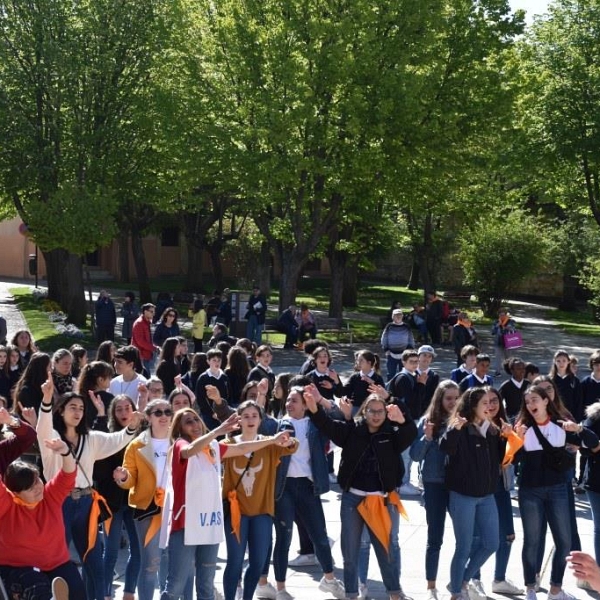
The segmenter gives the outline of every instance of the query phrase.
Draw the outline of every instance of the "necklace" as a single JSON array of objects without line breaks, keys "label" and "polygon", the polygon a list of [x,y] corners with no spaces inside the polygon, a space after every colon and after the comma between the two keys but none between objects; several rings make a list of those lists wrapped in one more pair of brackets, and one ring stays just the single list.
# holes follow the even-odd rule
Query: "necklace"
[{"label": "necklace", "polygon": [[121,395],[125,395],[134,400],[135,400],[135,397],[129,393],[129,389],[132,384],[136,385],[135,391],[137,392],[137,377],[129,382],[125,382],[124,379],[120,384]]}]

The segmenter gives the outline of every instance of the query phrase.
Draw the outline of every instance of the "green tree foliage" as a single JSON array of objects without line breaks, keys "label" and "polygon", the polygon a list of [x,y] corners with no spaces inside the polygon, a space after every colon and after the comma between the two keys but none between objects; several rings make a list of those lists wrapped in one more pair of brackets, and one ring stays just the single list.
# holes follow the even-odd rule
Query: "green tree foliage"
[{"label": "green tree foliage", "polygon": [[543,266],[547,254],[548,244],[538,221],[519,209],[496,217],[487,216],[480,218],[470,227],[462,232],[459,240],[460,248],[458,257],[464,270],[466,282],[474,288],[487,315],[491,316],[496,314],[502,303],[516,286],[527,277],[533,275]]},{"label": "green tree foliage", "polygon": [[566,189],[569,198],[585,199],[597,223],[600,224],[600,4],[597,0],[558,0],[550,6],[547,18],[536,22],[527,40],[523,43],[521,55],[524,91],[520,102],[524,121],[523,127],[529,138],[531,152],[542,160],[552,182],[552,170],[566,176],[558,185]]},{"label": "green tree foliage", "polygon": [[64,0],[33,0],[29,2],[0,2],[0,132],[3,142],[0,152],[0,194],[5,205],[10,202],[29,228],[44,254],[48,272],[49,296],[60,303],[74,323],[82,323],[85,318],[81,256],[109,242],[116,233],[115,217],[122,192],[141,157],[136,151],[139,139],[141,116],[151,114],[148,105],[141,106],[149,78],[149,69],[155,48],[153,42],[162,30],[161,2],[153,1],[124,3],[119,0],[102,0],[71,2]]}]

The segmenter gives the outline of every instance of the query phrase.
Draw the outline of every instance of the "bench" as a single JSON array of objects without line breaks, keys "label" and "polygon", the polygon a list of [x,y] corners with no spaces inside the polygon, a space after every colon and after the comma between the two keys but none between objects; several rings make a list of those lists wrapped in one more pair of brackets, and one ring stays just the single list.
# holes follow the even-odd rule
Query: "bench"
[{"label": "bench", "polygon": [[[353,333],[351,328],[350,321],[344,318],[316,316],[317,336],[322,333],[331,333],[336,334],[338,343],[343,335],[347,336],[349,344],[352,345],[353,341]],[[266,318],[262,336],[268,340],[270,336],[275,333],[281,333],[277,326],[278,318]]]},{"label": "bench", "polygon": [[442,299],[458,308],[469,307],[472,305],[472,299],[473,293],[468,291],[447,291],[443,293]]}]

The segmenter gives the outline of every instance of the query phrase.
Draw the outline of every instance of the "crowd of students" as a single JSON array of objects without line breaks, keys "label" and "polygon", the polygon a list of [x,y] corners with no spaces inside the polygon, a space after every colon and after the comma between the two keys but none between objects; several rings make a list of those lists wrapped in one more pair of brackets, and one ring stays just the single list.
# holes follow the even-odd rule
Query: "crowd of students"
[{"label": "crowd of students", "polygon": [[[297,373],[273,374],[271,347],[229,338],[189,357],[186,340],[175,328],[177,313],[167,306],[151,337],[152,355],[144,357],[137,345],[116,346],[110,339],[101,344],[93,361],[81,346],[58,350],[51,356],[37,350],[29,331],[15,332],[10,345],[0,347],[0,419],[5,437],[0,443],[0,515],[10,525],[0,528],[0,576],[10,593],[23,598],[105,600],[113,596],[114,567],[124,532],[130,545],[123,587],[124,600],[151,600],[159,588],[162,600],[191,599],[195,583],[197,599],[212,600],[218,548],[223,540],[228,548],[222,588],[225,600],[261,598],[293,600],[286,588],[289,550],[295,523],[301,542],[301,556],[293,565],[317,563],[324,572],[317,587],[334,598],[366,598],[369,551],[372,545],[386,590],[392,600],[405,599],[400,580],[399,518],[404,512],[401,497],[423,493],[428,529],[424,574],[428,600],[436,600],[439,559],[447,513],[452,521],[456,543],[447,586],[454,600],[483,600],[486,596],[479,569],[494,554],[494,592],[536,599],[548,526],[555,545],[548,600],[571,600],[561,584],[570,551],[575,573],[590,573],[590,583],[580,577],[579,586],[595,585],[595,575],[582,555],[575,516],[573,480],[587,491],[593,516],[596,559],[600,557],[600,396],[600,350],[590,356],[591,375],[580,382],[565,351],[557,351],[548,377],[512,356],[503,363],[509,378],[496,390],[488,371],[491,358],[470,344],[461,349],[461,364],[444,380],[431,367],[436,352],[431,345],[405,350],[388,360],[388,384],[381,375],[378,355],[366,349],[356,352],[355,373],[345,380],[335,371],[327,344],[315,338],[305,342],[306,360]],[[336,579],[320,496],[339,483],[343,581]],[[523,588],[505,577],[515,532],[510,501],[518,477],[518,501],[523,524]],[[68,544],[72,541],[79,556],[82,575],[69,559]],[[413,461],[418,463],[422,490],[410,482]],[[332,443],[341,448],[338,474],[334,474]],[[154,345],[160,328],[161,350],[154,372]],[[396,350],[393,331],[385,339],[384,350]],[[579,452],[582,471],[575,477],[575,456]],[[144,304],[149,323],[155,309]],[[268,582],[271,563],[276,584]]]}]

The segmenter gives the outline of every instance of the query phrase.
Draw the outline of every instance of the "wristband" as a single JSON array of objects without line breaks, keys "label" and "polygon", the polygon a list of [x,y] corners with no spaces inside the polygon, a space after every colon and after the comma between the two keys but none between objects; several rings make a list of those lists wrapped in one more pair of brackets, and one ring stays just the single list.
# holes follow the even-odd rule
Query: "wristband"
[{"label": "wristband", "polygon": [[126,429],[126,433],[129,435],[134,435],[136,433],[136,429],[132,430],[131,430],[129,426]]},{"label": "wristband", "polygon": [[60,456],[65,457],[69,456],[70,454],[71,456],[71,451],[69,448],[66,453],[60,453]]}]

